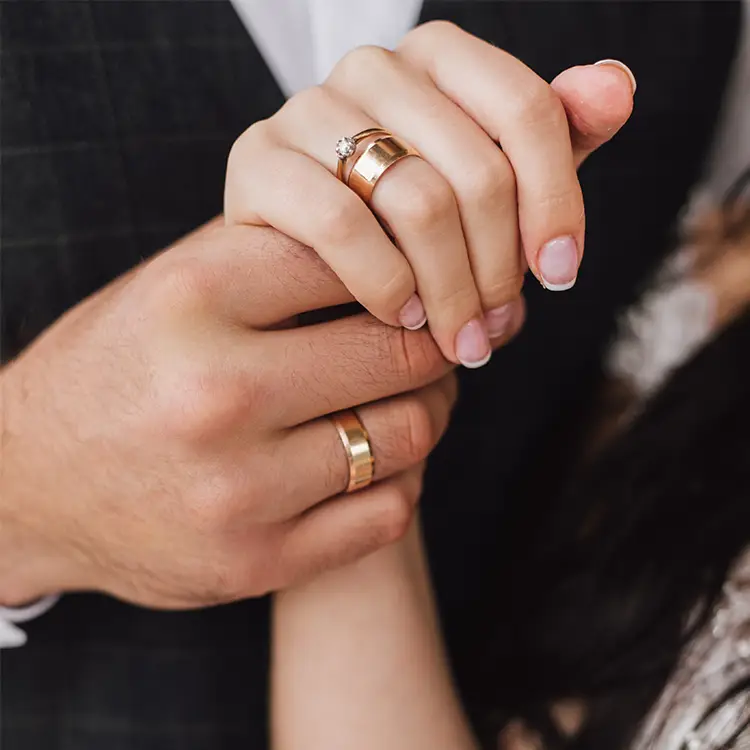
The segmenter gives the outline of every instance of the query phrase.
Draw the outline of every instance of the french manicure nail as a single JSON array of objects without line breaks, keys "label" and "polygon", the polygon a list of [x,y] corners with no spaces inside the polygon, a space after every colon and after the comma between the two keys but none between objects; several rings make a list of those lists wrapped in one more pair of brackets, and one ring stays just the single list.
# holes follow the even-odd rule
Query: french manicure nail
[{"label": "french manicure nail", "polygon": [[550,291],[564,291],[573,287],[576,281],[578,269],[578,252],[576,240],[571,236],[564,236],[549,241],[541,248],[538,258],[538,266],[544,287]]},{"label": "french manicure nail", "polygon": [[631,69],[627,65],[620,61],[615,59],[604,59],[593,64],[596,66],[601,66],[608,65],[616,67],[626,73],[630,80],[634,94],[635,94],[637,87],[636,79]]},{"label": "french manicure nail", "polygon": [[490,339],[496,339],[504,336],[507,332],[513,317],[513,303],[508,303],[500,307],[491,310],[485,313],[485,322]]},{"label": "french manicure nail", "polygon": [[456,355],[462,365],[472,370],[483,366],[489,361],[492,353],[488,333],[484,322],[479,319],[473,319],[464,325],[456,336]]},{"label": "french manicure nail", "polygon": [[409,330],[417,330],[425,325],[427,318],[423,305],[419,297],[414,293],[401,309],[399,316],[399,321],[402,326]]}]

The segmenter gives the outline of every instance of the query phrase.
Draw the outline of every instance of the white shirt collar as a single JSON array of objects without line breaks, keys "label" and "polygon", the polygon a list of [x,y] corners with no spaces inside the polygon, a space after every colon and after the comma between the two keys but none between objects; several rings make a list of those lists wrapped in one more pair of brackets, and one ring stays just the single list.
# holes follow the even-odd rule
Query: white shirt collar
[{"label": "white shirt collar", "polygon": [[392,50],[418,19],[423,0],[299,0],[232,0],[234,6],[286,96],[323,81],[338,61],[351,49],[364,45],[378,45]]}]

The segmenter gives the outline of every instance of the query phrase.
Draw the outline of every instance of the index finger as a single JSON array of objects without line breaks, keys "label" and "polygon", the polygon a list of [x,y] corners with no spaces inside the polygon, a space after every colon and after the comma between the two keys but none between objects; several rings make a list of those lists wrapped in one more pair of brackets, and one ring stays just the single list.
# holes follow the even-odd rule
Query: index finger
[{"label": "index finger", "polygon": [[420,388],[441,378],[455,366],[443,357],[432,336],[427,330],[410,331],[385,325],[367,313],[302,328],[263,332],[239,340],[236,356],[242,358],[255,381],[273,383],[274,387],[264,392],[263,415],[256,415],[275,428],[291,427],[331,413]]},{"label": "index finger", "polygon": [[194,285],[199,287],[209,306],[222,316],[256,329],[270,328],[299,314],[341,305],[353,301],[353,297],[336,275],[314,250],[271,228],[245,225],[225,226],[220,216],[181,240],[163,254],[163,260],[156,261],[168,264],[174,260],[179,267],[192,269]]},{"label": "index finger", "polygon": [[[329,414],[418,389],[442,378],[456,366],[444,358],[429,331],[425,329],[414,331],[387,326],[367,313],[305,327],[240,336],[236,355],[255,381],[273,383],[274,388],[264,389],[263,414],[256,415],[256,420],[265,420],[270,428],[277,429],[295,426]],[[515,336],[524,324],[525,305],[522,297],[508,305],[509,322],[502,337],[490,341],[494,349],[500,348]]]}]

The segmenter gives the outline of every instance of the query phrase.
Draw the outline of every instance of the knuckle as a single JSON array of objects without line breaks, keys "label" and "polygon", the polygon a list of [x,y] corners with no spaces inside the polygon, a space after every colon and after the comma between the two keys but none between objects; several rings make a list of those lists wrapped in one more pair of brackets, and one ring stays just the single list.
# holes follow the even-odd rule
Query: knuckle
[{"label": "knuckle", "polygon": [[274,140],[274,125],[273,118],[256,122],[244,131],[232,144],[227,159],[227,179],[247,168],[249,157],[266,148],[268,144]]},{"label": "knuckle", "polygon": [[349,197],[346,192],[341,192],[337,198],[329,201],[321,209],[318,216],[320,241],[325,245],[333,247],[342,247],[348,245],[359,232],[362,218],[362,209],[364,205],[356,197],[353,193]]},{"label": "knuckle", "polygon": [[241,161],[245,153],[261,143],[266,141],[270,138],[273,131],[273,119],[263,119],[255,122],[238,136],[231,147],[228,159],[228,163],[231,165],[238,160]]},{"label": "knuckle", "polygon": [[449,183],[433,171],[429,177],[414,181],[410,187],[408,200],[403,201],[397,209],[403,221],[412,225],[417,229],[428,229],[443,218],[451,211],[456,209],[456,202]]},{"label": "knuckle", "polygon": [[459,33],[465,33],[458,25],[452,22],[444,20],[433,20],[422,24],[416,27],[406,35],[401,45],[401,48],[408,48],[414,46],[431,45],[436,45],[447,37],[451,37]]},{"label": "knuckle", "polygon": [[226,224],[252,223],[253,211],[248,207],[254,203],[253,199],[256,189],[257,180],[247,178],[257,174],[261,168],[267,168],[269,151],[280,146],[276,132],[277,126],[273,117],[255,123],[238,137],[232,145],[228,156],[225,178],[223,214]]},{"label": "knuckle", "polygon": [[515,204],[516,196],[516,181],[514,171],[500,151],[492,153],[473,166],[470,172],[471,179],[465,185],[461,191],[465,200],[483,207],[487,207],[495,211],[510,204]]},{"label": "knuckle", "polygon": [[388,331],[389,341],[389,354],[394,372],[399,380],[405,386],[403,390],[407,390],[437,378],[444,371],[445,361],[433,338],[429,332],[423,330],[414,332],[410,332],[400,328],[395,328]]},{"label": "knuckle", "polygon": [[282,107],[275,116],[297,122],[301,120],[304,122],[308,121],[312,113],[316,115],[330,107],[331,101],[331,96],[324,87],[317,85],[302,90],[290,98]]},{"label": "knuckle", "polygon": [[371,302],[373,309],[384,311],[389,315],[397,315],[414,291],[415,287],[413,275],[408,264],[404,263],[390,277],[386,282],[373,290]]},{"label": "knuckle", "polygon": [[395,485],[388,492],[384,494],[380,505],[373,521],[373,527],[376,534],[377,542],[381,544],[386,544],[396,541],[405,535],[411,522],[414,512],[415,498],[411,497],[408,488]]},{"label": "knuckle", "polygon": [[371,77],[374,71],[382,70],[387,66],[393,66],[395,62],[393,53],[379,46],[373,45],[364,45],[354,49],[345,55],[335,67],[331,77],[344,82],[353,83],[359,80],[364,76]]},{"label": "knuckle", "polygon": [[169,258],[165,254],[152,265],[151,283],[148,296],[155,306],[164,306],[181,310],[202,307],[205,302],[212,297],[215,290],[215,280],[210,268],[200,259],[194,256],[174,258]]},{"label": "knuckle", "polygon": [[562,102],[547,83],[540,79],[533,84],[526,87],[523,95],[519,97],[517,104],[517,118],[520,124],[526,126],[553,128],[563,128],[568,129],[567,118]]},{"label": "knuckle", "polygon": [[520,296],[524,281],[524,278],[520,271],[520,258],[519,260],[514,275],[503,275],[479,284],[479,288],[482,305],[485,310],[490,310],[501,306],[516,299]]},{"label": "knuckle", "polygon": [[478,297],[478,291],[471,276],[462,279],[457,276],[445,278],[445,282],[430,292],[429,302],[432,306],[440,310],[446,320],[450,319],[462,322],[469,319],[466,315],[471,316],[478,312],[480,305]]},{"label": "knuckle", "polygon": [[190,370],[171,377],[164,377],[159,385],[158,399],[160,404],[158,419],[162,430],[189,446],[204,446],[229,434],[236,429],[241,418],[253,397],[252,389],[240,379],[213,372],[210,367],[196,366]]},{"label": "knuckle", "polygon": [[438,435],[438,428],[434,416],[424,401],[413,399],[409,399],[399,406],[400,428],[394,434],[395,449],[398,455],[404,457],[409,464],[418,462],[427,457],[437,441]]}]

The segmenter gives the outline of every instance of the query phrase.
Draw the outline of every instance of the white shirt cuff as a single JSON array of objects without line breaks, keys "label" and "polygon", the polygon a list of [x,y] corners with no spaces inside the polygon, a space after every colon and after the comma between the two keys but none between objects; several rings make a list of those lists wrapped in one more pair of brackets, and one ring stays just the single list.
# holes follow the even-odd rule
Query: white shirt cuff
[{"label": "white shirt cuff", "polygon": [[26,643],[27,639],[25,632],[20,629],[17,624],[29,621],[43,615],[57,603],[59,596],[53,595],[42,598],[27,606],[17,608],[0,606],[0,648],[12,648],[22,646]]}]

